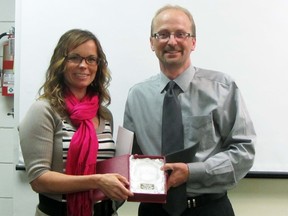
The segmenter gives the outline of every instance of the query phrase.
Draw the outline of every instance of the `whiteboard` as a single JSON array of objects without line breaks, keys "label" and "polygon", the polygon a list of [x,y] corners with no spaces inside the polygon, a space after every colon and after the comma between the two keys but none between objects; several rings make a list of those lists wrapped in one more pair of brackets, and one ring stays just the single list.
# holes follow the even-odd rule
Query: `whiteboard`
[{"label": "whiteboard", "polygon": [[82,1],[74,0],[16,0],[16,25],[15,86],[15,117],[20,121],[35,98],[44,78],[54,47],[63,33],[72,28],[88,29],[94,33],[100,40],[108,59],[109,66],[112,72],[112,81],[109,89],[112,97],[112,103],[110,108],[114,116],[115,129],[122,124],[126,98],[129,88],[136,83],[159,72],[158,61],[151,49],[149,44],[150,22],[156,10],[167,3],[180,5],[189,9],[193,15],[196,23],[197,33],[196,49],[191,56],[193,65],[204,68],[218,70],[228,74],[233,77],[240,88],[252,119],[258,136],[256,147],[256,158],[252,171],[288,172],[287,142],[288,128],[288,102],[287,98],[288,88],[288,73],[287,69],[288,45],[288,0],[243,0],[239,1],[225,0],[186,0],[169,1],[159,0],[155,1],[139,0],[86,0]]}]

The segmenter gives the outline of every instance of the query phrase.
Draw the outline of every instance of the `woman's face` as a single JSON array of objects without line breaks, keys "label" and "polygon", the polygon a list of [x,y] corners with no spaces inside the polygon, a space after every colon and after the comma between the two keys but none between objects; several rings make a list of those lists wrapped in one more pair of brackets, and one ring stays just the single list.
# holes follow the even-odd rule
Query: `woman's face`
[{"label": "woman's face", "polygon": [[79,96],[81,99],[86,93],[87,87],[92,83],[95,78],[98,66],[98,62],[97,49],[95,42],[92,40],[88,40],[90,41],[85,42],[69,52],[66,58],[66,69],[64,72],[64,77],[66,85],[68,86],[70,90],[75,96]]}]

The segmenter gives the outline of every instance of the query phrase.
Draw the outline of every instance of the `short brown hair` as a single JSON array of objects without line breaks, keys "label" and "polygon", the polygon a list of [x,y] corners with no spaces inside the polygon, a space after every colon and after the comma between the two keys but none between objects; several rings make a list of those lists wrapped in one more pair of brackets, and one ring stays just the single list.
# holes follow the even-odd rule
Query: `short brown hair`
[{"label": "short brown hair", "polygon": [[153,30],[155,18],[162,12],[166,10],[172,9],[177,10],[179,10],[185,13],[189,19],[191,23],[191,29],[193,38],[194,37],[196,37],[196,27],[192,14],[187,9],[182,7],[178,5],[166,5],[161,8],[157,10],[152,20],[151,25],[151,37],[152,37],[154,33]]}]

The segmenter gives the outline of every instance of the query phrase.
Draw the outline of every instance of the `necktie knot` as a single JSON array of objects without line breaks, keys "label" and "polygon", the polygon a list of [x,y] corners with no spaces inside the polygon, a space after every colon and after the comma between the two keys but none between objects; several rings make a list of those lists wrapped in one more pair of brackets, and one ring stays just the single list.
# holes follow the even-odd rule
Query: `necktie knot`
[{"label": "necktie knot", "polygon": [[[166,87],[168,90],[171,90],[174,89],[176,83],[172,80],[167,84],[167,87]],[[168,87],[168,88],[167,87]]]},{"label": "necktie knot", "polygon": [[167,85],[165,89],[166,89],[166,95],[171,97],[172,96],[174,95],[177,96],[180,94],[181,90],[179,86],[172,80],[167,84]]}]

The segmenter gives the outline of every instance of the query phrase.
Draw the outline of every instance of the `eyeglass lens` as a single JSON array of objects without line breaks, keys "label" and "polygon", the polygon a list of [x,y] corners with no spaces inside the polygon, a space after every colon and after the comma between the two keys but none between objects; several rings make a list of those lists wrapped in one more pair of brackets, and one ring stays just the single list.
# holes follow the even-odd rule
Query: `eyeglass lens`
[{"label": "eyeglass lens", "polygon": [[71,55],[67,55],[66,58],[67,61],[72,62],[76,64],[80,64],[83,60],[84,59],[86,63],[86,64],[91,65],[95,65],[99,64],[99,58],[98,58],[95,56],[91,56],[83,57],[77,54],[69,54]]}]

